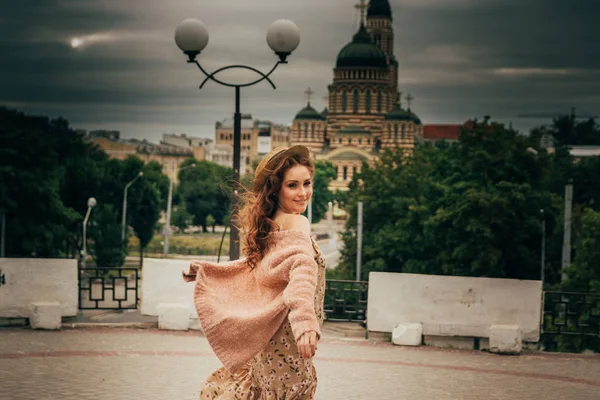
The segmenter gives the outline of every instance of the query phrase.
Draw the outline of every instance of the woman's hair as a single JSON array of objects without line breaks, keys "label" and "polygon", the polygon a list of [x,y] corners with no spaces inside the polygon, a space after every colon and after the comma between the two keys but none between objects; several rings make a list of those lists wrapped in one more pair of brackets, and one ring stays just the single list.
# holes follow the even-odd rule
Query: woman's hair
[{"label": "woman's hair", "polygon": [[268,165],[264,167],[268,175],[264,185],[257,191],[247,191],[241,195],[241,207],[239,213],[239,220],[244,233],[243,240],[244,246],[243,253],[246,257],[248,265],[253,268],[261,261],[267,249],[268,234],[279,229],[273,218],[278,208],[278,197],[285,174],[291,168],[297,165],[302,165],[308,168],[312,177],[314,173],[314,166],[310,159],[297,155],[287,155],[276,162],[271,170]]}]

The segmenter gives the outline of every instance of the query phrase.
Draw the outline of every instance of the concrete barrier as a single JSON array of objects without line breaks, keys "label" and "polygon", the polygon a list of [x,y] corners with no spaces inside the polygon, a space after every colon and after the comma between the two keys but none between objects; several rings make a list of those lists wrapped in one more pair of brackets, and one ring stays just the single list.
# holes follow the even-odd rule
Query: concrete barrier
[{"label": "concrete barrier", "polygon": [[52,307],[36,307],[35,305],[51,303],[58,304],[61,317],[77,315],[78,307],[78,280],[77,261],[73,259],[24,259],[0,258],[0,317],[9,318],[32,318],[32,312],[36,313],[33,319],[39,321],[44,320],[43,311],[49,311],[53,315],[46,315],[51,320],[56,320],[56,309]]},{"label": "concrete barrier", "polygon": [[368,308],[367,313],[369,331],[382,332],[392,332],[397,325],[403,323],[422,323],[424,335],[445,336],[490,337],[490,328],[494,325],[513,325],[520,326],[523,341],[539,342],[542,287],[540,281],[534,281],[411,274],[370,272],[369,279]]},{"label": "concrete barrier", "polygon": [[[174,318],[173,324],[165,322],[164,327],[170,326],[183,327],[180,320],[181,314],[181,310],[185,309],[189,310],[189,329],[195,329],[199,328],[198,320],[193,301],[194,282],[186,283],[182,278],[182,271],[187,270],[190,264],[190,260],[155,259],[147,258],[144,261],[142,285],[142,298],[140,311],[144,315],[159,316],[159,320],[162,312],[163,319],[169,315]],[[172,310],[178,310],[178,312],[171,313]]]}]

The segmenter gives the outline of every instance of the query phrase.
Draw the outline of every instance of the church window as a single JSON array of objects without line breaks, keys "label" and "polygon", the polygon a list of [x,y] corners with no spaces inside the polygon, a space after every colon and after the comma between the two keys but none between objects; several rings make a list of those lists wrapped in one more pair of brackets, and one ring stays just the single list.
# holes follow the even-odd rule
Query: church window
[{"label": "church window", "polygon": [[358,142],[359,145],[362,144],[362,138],[360,138],[359,137]]},{"label": "church window", "polygon": [[224,140],[224,134],[220,134],[220,139],[223,140]]},{"label": "church window", "polygon": [[308,138],[308,125],[306,122],[304,125],[304,138]]},{"label": "church window", "polygon": [[348,92],[344,91],[342,93],[342,112],[346,112],[347,108],[347,93]]},{"label": "church window", "polygon": [[395,124],[394,127],[394,139],[397,140],[398,138],[398,124]]},{"label": "church window", "polygon": [[381,36],[380,34],[376,34],[375,36],[374,34],[374,41],[376,45],[381,46]]},{"label": "church window", "polygon": [[335,93],[332,93],[332,97],[330,107],[332,112],[335,112],[336,108],[336,97]]},{"label": "church window", "polygon": [[405,126],[403,123],[401,131],[401,139],[405,139]]},{"label": "church window", "polygon": [[367,144],[370,145],[371,144],[371,140],[369,139],[367,139]]},{"label": "church window", "polygon": [[311,125],[311,138],[313,138],[314,140],[315,134],[315,125],[313,122]]},{"label": "church window", "polygon": [[352,139],[350,137],[348,140],[348,144],[351,144],[352,143]]},{"label": "church window", "polygon": [[357,171],[357,167],[355,166],[352,167],[353,171],[353,176],[356,175]]},{"label": "church window", "polygon": [[340,144],[342,143],[342,139],[340,137],[338,140],[339,145]]},{"label": "church window", "polygon": [[353,94],[353,111],[354,113],[358,113],[359,107],[359,94],[358,89],[354,89]]},{"label": "church window", "polygon": [[391,139],[391,125],[388,124],[388,139]]},{"label": "church window", "polygon": [[377,94],[377,112],[380,113],[382,112],[382,93],[380,89]]},{"label": "church window", "polygon": [[368,90],[366,92],[366,101],[365,99],[366,104],[365,105],[366,109],[366,113],[370,113],[371,109],[371,92],[372,91]]},{"label": "church window", "polygon": [[349,167],[345,166],[343,168],[343,180],[347,180],[347,176],[348,168]]}]

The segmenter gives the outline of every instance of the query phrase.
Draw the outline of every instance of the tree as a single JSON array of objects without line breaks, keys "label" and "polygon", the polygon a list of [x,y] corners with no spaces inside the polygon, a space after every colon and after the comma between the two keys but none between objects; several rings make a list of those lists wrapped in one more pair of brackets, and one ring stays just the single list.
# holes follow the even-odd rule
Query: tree
[{"label": "tree", "polygon": [[207,232],[206,218],[210,214],[213,216],[218,224],[223,224],[223,221],[229,210],[231,191],[231,186],[232,170],[207,161],[197,161],[195,167],[187,169],[180,174],[180,183],[178,190],[186,206],[187,211],[193,216],[193,223],[198,226],[202,226],[204,232]]},{"label": "tree", "polygon": [[189,227],[192,219],[192,215],[188,213],[184,204],[179,204],[178,206],[173,208],[172,222],[175,227],[181,232],[182,232]]},{"label": "tree", "polygon": [[206,225],[212,227],[212,231],[214,234],[215,230],[215,227],[216,221],[212,215],[210,213],[206,218]]},{"label": "tree", "polygon": [[313,180],[313,190],[312,211],[313,223],[319,222],[325,215],[328,209],[328,203],[333,201],[335,198],[334,194],[328,188],[329,184],[337,175],[335,168],[331,163],[324,161],[314,161],[315,170]]},{"label": "tree", "polygon": [[442,147],[424,146],[416,148],[411,156],[399,149],[384,152],[374,167],[367,167],[352,181],[348,209],[350,216],[348,221],[341,267],[351,276],[356,258],[356,205],[358,201],[364,202],[364,272],[363,279],[368,277],[368,271],[381,271],[535,279],[539,278],[538,265],[541,238],[539,210],[543,208],[549,217],[558,215],[551,193],[543,188],[544,167],[541,161],[528,150],[530,140],[498,124],[475,123],[463,132],[458,143]]},{"label": "tree", "polygon": [[105,268],[117,268],[124,264],[125,258],[125,250],[122,245],[121,240],[121,224],[118,216],[118,212],[112,204],[99,204],[91,215],[90,220],[90,237],[93,241],[91,248],[91,253],[98,267]]},{"label": "tree", "polygon": [[67,247],[73,236],[78,234],[72,229],[82,220],[82,216],[73,209],[64,205],[61,198],[60,185],[65,170],[61,166],[60,150],[65,142],[65,137],[72,133],[64,120],[50,120],[44,117],[28,116],[22,113],[4,108],[0,108],[0,142],[9,146],[0,145],[0,208],[6,210],[6,255],[10,257],[64,257],[68,251]]},{"label": "tree", "polygon": [[135,157],[128,157],[124,162],[124,166],[125,176],[129,179],[140,171],[144,172],[144,176],[129,188],[127,218],[135,233],[139,240],[140,260],[140,265],[143,265],[143,251],[153,238],[158,220],[160,216],[160,187],[164,182],[163,175],[156,173],[157,168],[160,168],[160,164],[153,162],[144,165],[142,161]]}]

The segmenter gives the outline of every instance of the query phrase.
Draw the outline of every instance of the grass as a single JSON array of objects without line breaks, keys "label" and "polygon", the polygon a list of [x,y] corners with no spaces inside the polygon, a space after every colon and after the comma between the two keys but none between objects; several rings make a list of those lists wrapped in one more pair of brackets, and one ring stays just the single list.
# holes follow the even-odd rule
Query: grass
[{"label": "grass", "polygon": [[[216,255],[218,254],[222,233],[199,233],[195,234],[176,234],[171,236],[169,242],[169,254],[175,254],[208,255]],[[146,248],[146,252],[151,253],[157,253],[162,254],[164,236],[156,234]],[[132,235],[129,239],[129,256],[139,255],[139,242],[138,238]],[[229,234],[226,233],[221,254],[228,254],[229,250]]]}]

